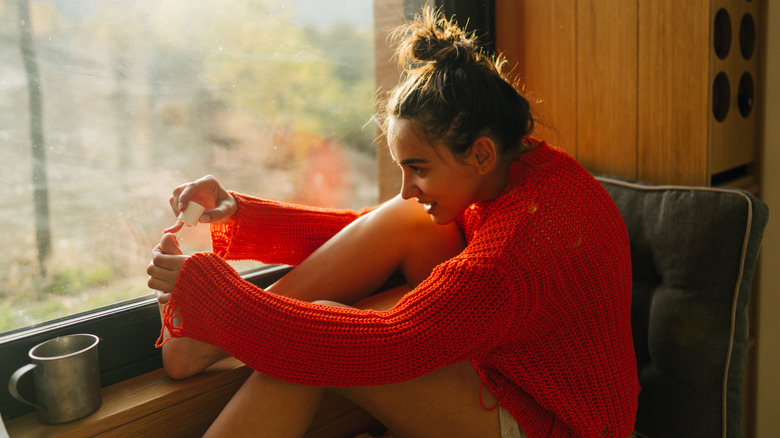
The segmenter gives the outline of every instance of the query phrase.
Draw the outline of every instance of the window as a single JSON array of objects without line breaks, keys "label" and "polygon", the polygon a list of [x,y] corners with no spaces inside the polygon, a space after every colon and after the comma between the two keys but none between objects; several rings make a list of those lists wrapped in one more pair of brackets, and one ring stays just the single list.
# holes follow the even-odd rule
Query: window
[{"label": "window", "polygon": [[[54,1],[28,0],[29,12],[20,17],[15,2],[3,2],[1,83],[6,108],[0,117],[2,152],[0,200],[10,213],[2,232],[0,284],[0,334],[148,294],[144,271],[152,249],[162,230],[175,221],[166,202],[173,187],[212,172],[230,189],[277,199],[334,207],[360,207],[377,202],[374,142],[375,128],[369,121],[374,110],[373,10],[369,1],[341,0],[339,9],[320,1],[225,0],[201,1],[196,8],[187,0]],[[186,229],[181,237],[185,253],[209,249],[207,226]]]},{"label": "window", "polygon": [[[163,229],[175,221],[166,202],[174,186],[212,173],[229,189],[266,197],[323,206],[357,208],[378,202],[376,128],[372,122],[377,87],[392,87],[388,50],[383,47],[387,30],[428,1],[422,0],[190,0],[0,0],[0,195],[0,207],[7,213],[0,234],[0,380],[6,382],[12,371],[27,361],[27,350],[36,343],[65,333],[90,332],[100,335],[101,377],[104,386],[162,366],[154,344],[160,325],[156,302],[146,287],[145,268]],[[181,240],[185,253],[210,249],[207,226],[184,229]],[[1,391],[0,410],[6,420],[29,410]],[[271,282],[282,273],[273,269],[249,276],[262,286]],[[236,263],[235,268],[248,273],[259,269],[255,263]]]}]

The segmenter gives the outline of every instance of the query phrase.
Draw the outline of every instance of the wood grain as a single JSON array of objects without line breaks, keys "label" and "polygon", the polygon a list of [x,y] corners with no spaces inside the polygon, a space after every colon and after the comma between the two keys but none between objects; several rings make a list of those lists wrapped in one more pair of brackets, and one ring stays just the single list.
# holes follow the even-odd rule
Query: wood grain
[{"label": "wood grain", "polygon": [[636,179],[637,173],[637,61],[637,3],[623,0],[578,0],[577,5],[577,57],[577,159],[588,169],[595,172]]},{"label": "wood grain", "polygon": [[[14,438],[53,437],[75,438],[92,437],[162,436],[168,438],[201,436],[207,429],[252,371],[235,359],[227,358],[201,374],[191,378],[177,381],[167,377],[162,369],[137,377],[103,389],[103,404],[99,410],[84,419],[61,425],[45,425],[39,422],[36,414],[31,414],[8,421],[6,425],[10,436]],[[365,432],[380,434],[386,430],[376,419],[355,404],[335,394],[327,392],[305,438],[350,438]]]},{"label": "wood grain", "polygon": [[[36,414],[31,414],[9,421],[7,425],[9,435],[15,438],[38,437],[74,437],[97,436],[118,428],[129,427],[151,431],[161,416],[175,419],[180,428],[186,428],[186,422],[179,420],[191,407],[191,400],[203,396],[219,394],[218,402],[210,403],[203,408],[208,411],[208,417],[203,419],[202,423],[210,424],[210,419],[215,418],[225,404],[218,404],[232,396],[231,390],[235,390],[252,371],[235,359],[229,358],[216,364],[201,374],[191,378],[182,380],[171,380],[162,369],[154,371],[103,389],[103,403],[99,410],[86,418],[62,425],[44,425],[39,422]],[[142,422],[144,418],[151,420],[148,426]],[[199,413],[206,415],[205,411]]]},{"label": "wood grain", "polygon": [[[391,61],[393,50],[388,41],[388,32],[404,22],[404,0],[374,0],[374,9],[375,25],[374,29],[375,67],[376,82],[380,96],[389,91],[398,83],[401,71],[397,64]],[[401,176],[399,168],[392,160],[385,138],[380,129],[377,129],[378,136],[377,141],[377,158],[379,189],[379,202],[383,201],[391,198],[400,192]]]},{"label": "wood grain", "polygon": [[708,185],[707,167],[708,163],[707,119],[710,112],[709,103],[709,5],[707,0],[693,0],[682,2],[674,0],[639,0],[638,41],[639,64],[638,69],[638,156],[640,164],[638,178],[650,182],[662,184],[677,184]]},{"label": "wood grain", "polygon": [[157,436],[170,438],[202,436],[242,384],[244,380],[237,380],[174,404],[170,405],[139,418],[126,417],[130,420],[117,427],[96,435],[102,438],[119,438],[128,437]]},{"label": "wood grain", "polygon": [[529,0],[525,1],[509,0],[496,0],[496,46],[498,51],[506,55],[513,75],[519,80],[520,90],[532,103],[537,125],[534,135],[566,150],[573,156],[577,157],[577,118],[576,81],[577,75],[575,34],[576,0]]}]

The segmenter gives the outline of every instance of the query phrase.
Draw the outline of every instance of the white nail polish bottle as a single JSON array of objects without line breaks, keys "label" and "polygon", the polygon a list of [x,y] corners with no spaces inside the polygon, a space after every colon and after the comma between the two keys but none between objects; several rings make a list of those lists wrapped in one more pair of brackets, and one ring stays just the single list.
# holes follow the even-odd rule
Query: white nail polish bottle
[{"label": "white nail polish bottle", "polygon": [[205,207],[193,201],[190,201],[187,206],[185,210],[180,212],[178,219],[186,225],[189,226],[194,226],[198,224],[200,216],[206,211]]}]

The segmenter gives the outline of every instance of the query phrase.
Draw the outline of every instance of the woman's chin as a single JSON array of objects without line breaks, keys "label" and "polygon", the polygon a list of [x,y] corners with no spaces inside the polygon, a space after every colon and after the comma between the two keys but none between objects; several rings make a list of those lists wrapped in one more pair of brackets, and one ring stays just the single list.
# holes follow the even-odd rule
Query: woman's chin
[{"label": "woman's chin", "polygon": [[439,225],[446,225],[453,222],[456,218],[454,216],[446,214],[442,214],[439,212],[428,213],[433,222]]}]

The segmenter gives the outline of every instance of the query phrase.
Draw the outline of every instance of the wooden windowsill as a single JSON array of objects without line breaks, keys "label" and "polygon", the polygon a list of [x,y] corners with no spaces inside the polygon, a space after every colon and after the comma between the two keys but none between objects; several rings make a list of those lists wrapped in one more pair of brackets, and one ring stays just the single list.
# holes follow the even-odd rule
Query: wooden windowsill
[{"label": "wooden windowsill", "polygon": [[[183,380],[172,380],[160,369],[102,389],[103,402],[99,410],[86,418],[62,425],[45,425],[39,422],[36,412],[8,421],[6,425],[10,438],[45,437],[102,437],[149,436],[182,437],[201,436],[252,371],[236,359],[226,358],[199,375]],[[366,412],[345,399],[329,393],[323,401],[306,437],[311,438],[330,438],[351,437],[363,432],[377,432],[382,430],[382,426]]]}]

